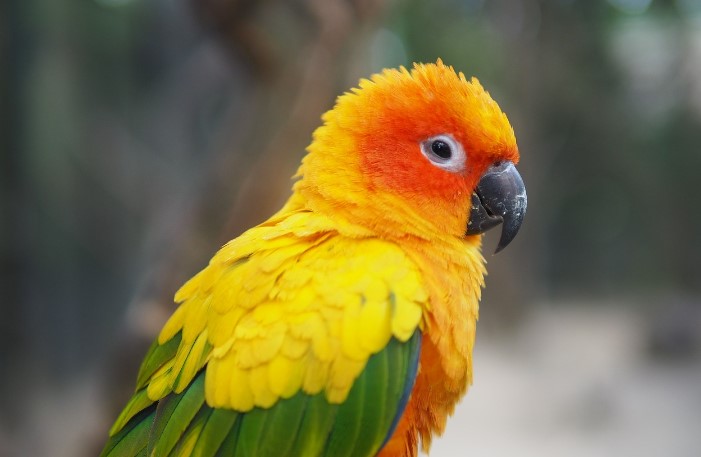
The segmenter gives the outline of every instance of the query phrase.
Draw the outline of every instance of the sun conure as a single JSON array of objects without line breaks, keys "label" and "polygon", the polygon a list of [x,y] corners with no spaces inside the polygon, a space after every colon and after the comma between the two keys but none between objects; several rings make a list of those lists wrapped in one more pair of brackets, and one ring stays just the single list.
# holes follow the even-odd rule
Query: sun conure
[{"label": "sun conure", "polygon": [[438,63],[383,71],[337,99],[336,106],[325,114],[297,174],[291,197],[279,212],[222,247],[205,267],[174,295],[179,306],[163,328],[142,363],[134,395],[113,426],[102,456],[233,456],[240,457],[329,456],[417,456],[419,444],[428,452],[432,436],[441,432],[472,378],[471,356],[485,267],[480,251],[481,233],[502,222],[502,233],[497,251],[507,245],[518,231],[526,210],[525,186],[513,165],[520,159],[513,132],[505,115],[476,79],[469,80],[438,59]]}]

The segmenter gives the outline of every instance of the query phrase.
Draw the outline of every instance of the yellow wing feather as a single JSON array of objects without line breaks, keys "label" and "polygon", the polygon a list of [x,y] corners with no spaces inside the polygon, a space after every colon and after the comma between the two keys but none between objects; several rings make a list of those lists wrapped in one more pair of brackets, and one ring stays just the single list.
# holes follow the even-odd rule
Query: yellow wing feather
[{"label": "yellow wing feather", "polygon": [[[159,334],[159,342],[164,343],[181,331],[182,339],[175,358],[152,377],[147,390],[150,399],[158,400],[172,391],[181,392],[205,364],[205,397],[208,405],[246,412],[255,407],[268,408],[281,398],[289,398],[301,390],[312,395],[323,391],[330,403],[344,402],[354,381],[364,368],[369,357],[383,349],[392,337],[406,342],[420,325],[428,297],[415,265],[396,244],[374,238],[355,238],[343,236],[332,230],[324,218],[305,211],[286,213],[281,213],[224,246],[204,269],[184,285],[175,296],[180,306]],[[206,360],[201,356],[211,347]]]}]

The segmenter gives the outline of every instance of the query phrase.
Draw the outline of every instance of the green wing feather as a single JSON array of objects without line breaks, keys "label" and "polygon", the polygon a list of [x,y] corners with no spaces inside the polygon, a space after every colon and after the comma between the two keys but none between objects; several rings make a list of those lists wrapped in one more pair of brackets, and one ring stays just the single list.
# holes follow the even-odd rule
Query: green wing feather
[{"label": "green wing feather", "polygon": [[187,428],[204,405],[204,373],[200,373],[186,390],[178,395],[170,395],[159,401],[148,447],[148,454],[158,456],[168,456],[178,442],[184,435]]},{"label": "green wing feather", "polygon": [[312,395],[299,392],[290,398],[280,400],[268,409],[256,408],[244,414],[232,410],[211,408],[205,401],[204,388],[205,370],[201,371],[184,391],[178,394],[172,393],[157,402],[150,402],[145,395],[143,379],[151,375],[173,357],[178,344],[168,342],[151,348],[139,375],[139,388],[113,428],[110,439],[101,456],[106,457],[162,456],[237,457],[360,457],[376,455],[392,432],[408,400],[408,393],[413,387],[421,342],[421,336],[418,329],[405,344],[392,338],[386,348],[370,357],[366,367],[355,382],[346,401],[341,404],[330,404],[323,393]]},{"label": "green wing feather", "polygon": [[100,455],[102,457],[145,456],[150,432],[154,420],[156,409],[154,404],[150,407],[134,415],[130,421],[116,433],[111,436],[106,446]]},{"label": "green wing feather", "polygon": [[175,356],[182,337],[179,332],[175,337],[170,340],[163,345],[159,345],[157,341],[154,341],[141,365],[137,379],[137,385],[136,392],[127,404],[110,430],[110,436],[114,436],[119,431],[137,414],[155,403],[149,398],[146,391],[146,386],[149,379],[155,372]]},{"label": "green wing feather", "polygon": [[300,424],[296,434],[292,450],[287,454],[291,456],[315,456],[322,455],[329,435],[334,427],[336,416],[338,413],[339,405],[328,403],[322,394],[313,396],[307,396],[307,404]]},{"label": "green wing feather", "polygon": [[145,387],[155,372],[168,362],[174,358],[180,345],[182,340],[181,333],[179,333],[162,345],[158,344],[157,339],[153,342],[142,363],[137,378],[137,390]]}]

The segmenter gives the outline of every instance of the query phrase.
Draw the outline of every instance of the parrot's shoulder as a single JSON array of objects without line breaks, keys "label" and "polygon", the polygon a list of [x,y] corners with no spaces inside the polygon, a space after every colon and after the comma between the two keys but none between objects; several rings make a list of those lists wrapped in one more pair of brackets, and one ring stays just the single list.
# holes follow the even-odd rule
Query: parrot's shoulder
[{"label": "parrot's shoulder", "polygon": [[208,266],[189,281],[178,291],[175,298],[180,305],[161,331],[155,348],[145,360],[139,383],[145,392],[143,400],[157,400],[172,392],[181,393],[200,371],[205,370],[205,394],[208,405],[246,412],[255,407],[266,408],[301,391],[311,395],[323,392],[330,403],[342,403],[370,357],[384,349],[393,337],[400,342],[408,341],[421,324],[429,298],[416,265],[399,245],[382,239],[342,235],[325,220],[309,212],[298,212],[258,226],[228,243],[213,257]]}]

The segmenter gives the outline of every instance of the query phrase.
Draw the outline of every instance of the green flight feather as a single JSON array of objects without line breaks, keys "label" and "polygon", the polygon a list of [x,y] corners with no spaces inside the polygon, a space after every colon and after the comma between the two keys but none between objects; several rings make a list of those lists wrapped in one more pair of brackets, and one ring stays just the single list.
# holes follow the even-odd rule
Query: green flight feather
[{"label": "green flight feather", "polygon": [[[403,345],[393,338],[385,349],[371,358],[361,376],[355,382],[347,400],[340,405],[333,430],[326,447],[324,455],[330,457],[349,457],[375,455],[384,442],[398,408],[406,380],[406,364],[390,378],[388,359],[406,359],[406,349],[412,349],[411,342]],[[401,379],[401,383],[393,382]]]},{"label": "green flight feather", "polygon": [[[396,409],[401,393],[389,388],[388,380],[389,376],[387,369],[388,365],[387,358],[402,351],[385,350],[369,360],[366,368],[364,396],[360,400],[364,405],[362,413],[357,420],[359,426],[357,435],[363,439],[356,439],[356,445],[352,455],[364,456],[376,454],[384,440],[391,422],[391,418],[388,423],[385,413],[388,406],[392,406],[392,410],[396,413]],[[340,414],[344,414],[345,402],[341,407]],[[395,340],[390,345],[399,343]]]},{"label": "green flight feather", "polygon": [[[387,374],[387,382],[385,390],[394,399],[398,397],[399,408],[403,410],[408,400],[408,394],[413,387],[421,344],[420,338],[417,338],[417,334],[405,344],[409,345],[406,349],[413,358],[407,356],[400,351],[386,352]],[[392,424],[388,433],[391,433],[396,426],[399,419],[396,409],[388,408],[384,411],[384,422]]]},{"label": "green flight feather", "polygon": [[329,404],[323,394],[308,396],[304,394],[296,394],[301,396],[303,395],[307,397],[307,402],[295,440],[293,447],[288,454],[290,456],[318,456],[322,453],[329,435],[334,425],[336,415],[340,405],[333,404]]},{"label": "green flight feather", "polygon": [[180,394],[172,394],[159,401],[155,419],[148,445],[148,455],[153,456],[167,456],[171,451],[204,403],[204,372],[201,372],[193,381],[188,389]]},{"label": "green flight feather", "polygon": [[234,423],[229,432],[224,439],[218,451],[215,455],[215,457],[231,457],[235,455],[235,451],[240,431],[242,420],[243,415],[237,413],[237,418]]},{"label": "green flight feather", "polygon": [[167,362],[174,358],[181,341],[182,335],[179,331],[175,336],[160,346],[157,339],[153,343],[150,348],[141,365],[137,379],[137,390],[144,388],[153,374]]},{"label": "green flight feather", "polygon": [[110,436],[114,435],[119,431],[138,413],[154,403],[147,395],[146,389],[142,389],[135,394],[130,400],[122,411],[110,430]]},{"label": "green flight feather", "polygon": [[111,436],[108,442],[99,457],[112,457],[137,456],[146,451],[149,434],[155,415],[155,404],[151,407],[138,413],[117,433]]},{"label": "green flight feather", "polygon": [[[246,413],[211,408],[205,403],[204,386],[205,370],[200,371],[182,393],[171,393],[153,405],[142,389],[136,393],[115,425],[115,431],[103,453],[103,457],[173,456],[228,457],[358,457],[376,454],[384,444],[398,421],[413,386],[420,349],[421,336],[418,329],[409,341],[403,343],[393,338],[384,349],[370,358],[364,370],[356,380],[345,402],[339,405],[327,402],[324,392],[313,396],[300,392],[288,399],[281,400],[268,409],[256,408]],[[174,356],[180,336],[176,336],[164,345],[152,347],[139,375],[149,377]]]},{"label": "green flight feather", "polygon": [[152,344],[140,368],[137,380],[137,387],[135,393],[124,408],[111,428],[109,433],[111,437],[116,434],[138,413],[154,403],[147,395],[146,386],[149,379],[158,369],[175,356],[178,347],[181,339],[181,333],[177,333],[173,338],[162,345],[158,344],[157,340]]},{"label": "green flight feather", "polygon": [[[256,457],[261,455],[258,448],[263,437],[261,432],[272,411],[259,408],[255,408],[243,415],[242,422],[235,454],[238,457]],[[274,409],[277,405],[275,405],[270,409]]]},{"label": "green flight feather", "polygon": [[170,454],[173,456],[179,456],[186,455],[190,456],[194,454],[194,449],[204,429],[207,422],[213,411],[210,407],[203,406],[198,411],[195,416],[177,441]]},{"label": "green flight feather", "polygon": [[260,455],[273,455],[277,452],[280,455],[288,455],[293,446],[306,410],[306,406],[311,396],[301,393],[299,393],[281,403],[279,408],[272,408],[268,413],[270,417],[265,426],[260,432],[264,438],[259,445],[259,451]]},{"label": "green flight feather", "polygon": [[352,388],[346,400],[340,405],[332,433],[327,442],[324,455],[331,457],[347,457],[352,455],[358,440],[358,436],[360,429],[360,420],[362,419],[363,409],[369,405],[365,405],[364,399],[367,381],[366,372],[363,372],[354,383]]},{"label": "green flight feather", "polygon": [[[231,410],[219,409],[214,409],[204,406],[203,409],[210,409],[211,413],[193,449],[193,454],[202,457],[214,457],[217,452],[223,445],[224,440],[231,434],[231,431],[240,415],[239,413]],[[233,453],[228,454],[233,456]]]}]

